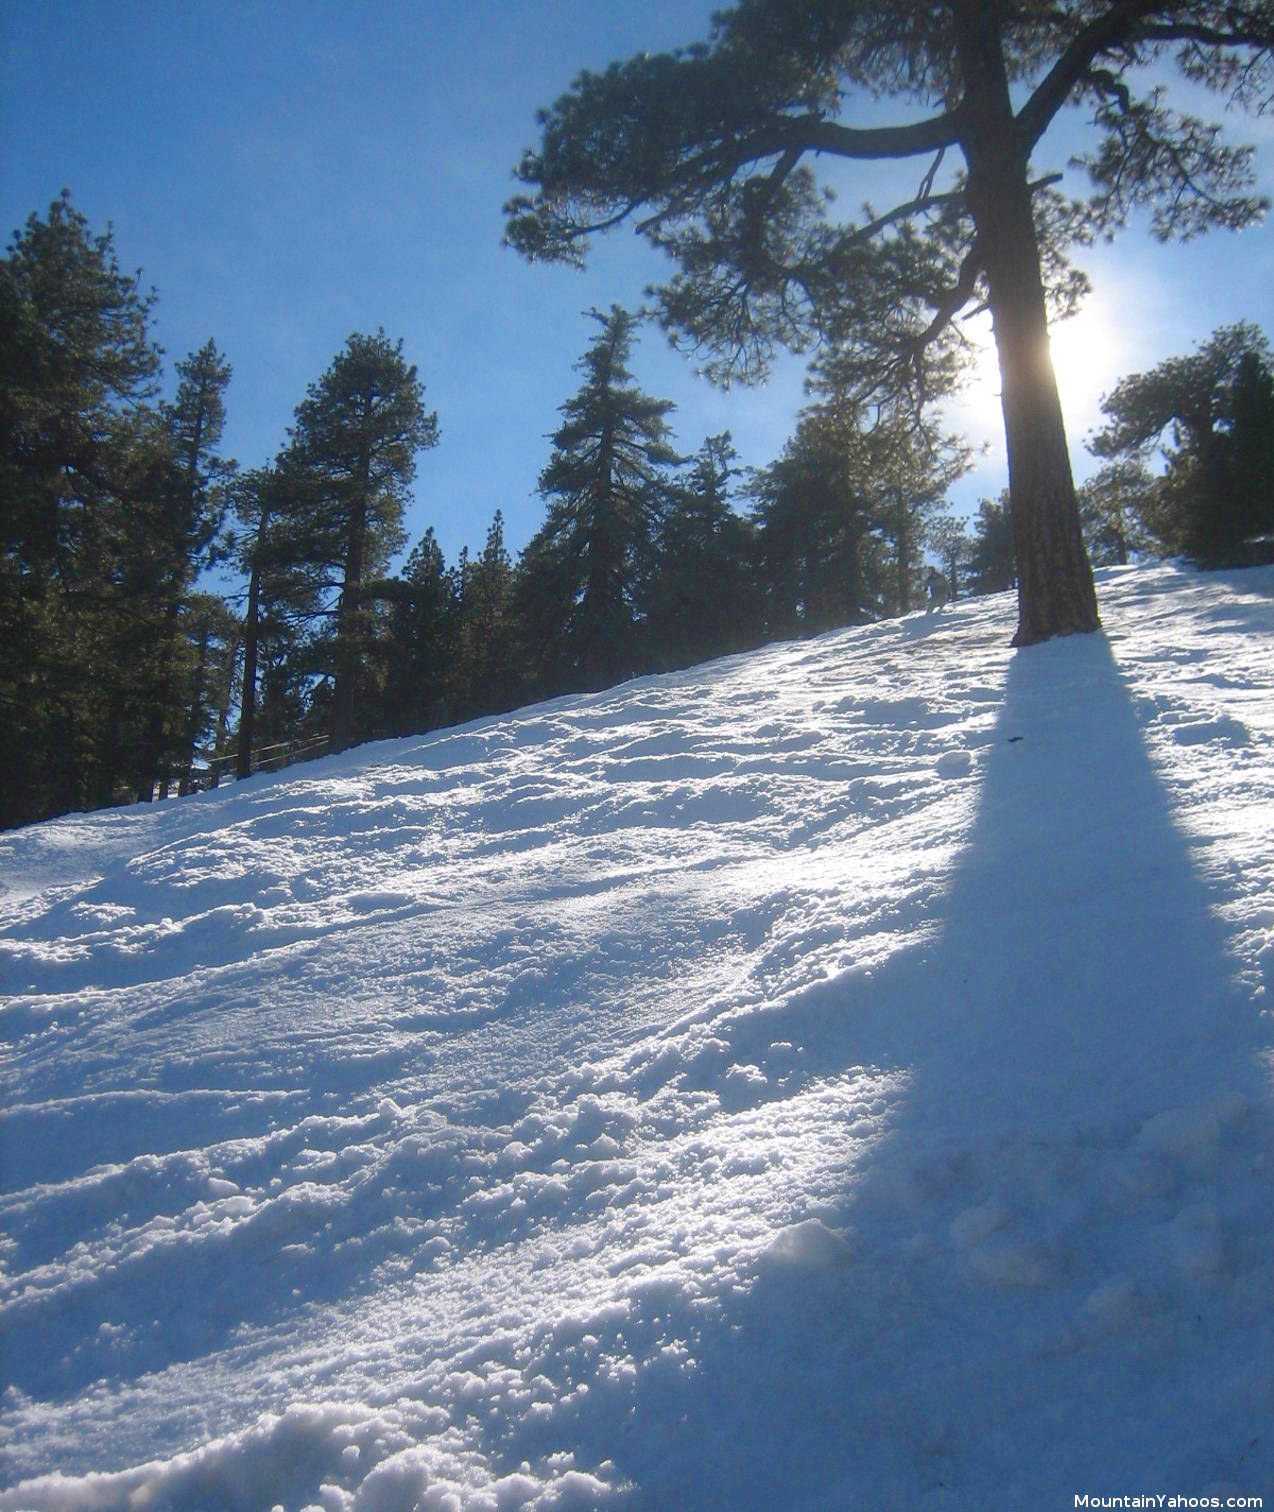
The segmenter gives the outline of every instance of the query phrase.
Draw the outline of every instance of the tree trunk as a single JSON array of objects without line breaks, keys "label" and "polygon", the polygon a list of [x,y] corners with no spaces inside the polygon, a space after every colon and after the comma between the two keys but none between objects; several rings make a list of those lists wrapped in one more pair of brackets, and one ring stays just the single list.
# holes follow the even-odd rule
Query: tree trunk
[{"label": "tree trunk", "polygon": [[614,438],[609,418],[602,425],[591,499],[586,503],[588,568],[579,616],[583,632],[576,661],[583,686],[590,691],[612,685],[620,680],[619,659],[622,647],[614,643],[622,590],[623,571],[617,499],[620,485],[616,477]]},{"label": "tree trunk", "polygon": [[252,769],[252,752],[257,700],[257,665],[259,630],[259,603],[262,553],[266,526],[266,515],[263,509],[250,577],[249,591],[244,628],[244,662],[236,771],[237,780],[242,780],[250,776]]},{"label": "tree trunk", "polygon": [[197,747],[199,725],[203,721],[208,648],[210,630],[206,623],[201,629],[197,663],[193,682],[186,738],[184,742],[184,756],[178,791],[179,796],[188,796],[192,790],[194,761]]},{"label": "tree trunk", "polygon": [[[860,624],[864,622],[862,582],[860,543],[862,534],[851,524],[848,535],[846,567],[846,583],[848,588],[845,624]],[[819,629],[835,628],[836,620],[829,613],[826,624]]]},{"label": "tree trunk", "polygon": [[198,507],[198,467],[206,421],[206,399],[202,393],[193,432],[184,462],[185,478],[180,500],[168,494],[168,515],[177,517],[172,521],[179,556],[174,559],[171,595],[166,611],[155,704],[149,716],[143,741],[139,772],[137,802],[153,802],[155,780],[161,781],[161,799],[168,796],[171,775],[165,741],[169,733],[167,727],[175,695],[175,648],[181,604],[190,570],[191,538]]},{"label": "tree trunk", "polygon": [[[1048,347],[1044,301],[1028,201],[1026,214],[1031,233],[1029,245],[1020,236],[1006,260],[1012,271],[1002,269],[998,291],[992,278],[992,312],[1000,364],[1010,490],[1010,505],[1018,583],[1019,621],[1013,645],[1028,645],[1054,636],[1095,631],[1100,625],[1092,573],[1083,542],[1062,414]],[[1019,265],[1029,258],[1036,288],[1024,300],[1013,284],[1021,281]]]},{"label": "tree trunk", "polygon": [[153,801],[156,780],[162,783],[161,797],[167,797],[168,768],[166,743],[168,734],[168,721],[174,698],[173,686],[175,681],[175,643],[179,628],[181,584],[177,584],[165,610],[161,644],[157,652],[159,664],[152,690],[152,701],[146,720],[139,757],[136,802],[149,803]]},{"label": "tree trunk", "polygon": [[969,202],[987,277],[1001,379],[1020,619],[1013,644],[1020,647],[1060,635],[1096,631],[1100,626],[1091,568],[1083,541],[1057,385],[1049,354],[1046,305],[1028,179],[1028,161],[1015,130],[996,7],[971,0],[957,6],[957,46],[964,75],[968,126],[962,142],[969,168]]},{"label": "tree trunk", "polygon": [[239,651],[242,645],[242,636],[236,636],[231,642],[227,655],[226,672],[217,721],[214,754],[215,759],[211,768],[210,785],[217,788],[221,778],[234,693],[234,677]]},{"label": "tree trunk", "polygon": [[911,558],[910,523],[908,517],[906,497],[899,491],[895,500],[896,518],[897,583],[898,613],[903,616],[910,612],[910,580]]},{"label": "tree trunk", "polygon": [[366,483],[362,483],[351,506],[344,575],[338,611],[338,627],[330,727],[330,750],[334,753],[344,750],[352,743],[355,705],[355,685],[359,661],[362,612],[361,591],[368,507]]}]

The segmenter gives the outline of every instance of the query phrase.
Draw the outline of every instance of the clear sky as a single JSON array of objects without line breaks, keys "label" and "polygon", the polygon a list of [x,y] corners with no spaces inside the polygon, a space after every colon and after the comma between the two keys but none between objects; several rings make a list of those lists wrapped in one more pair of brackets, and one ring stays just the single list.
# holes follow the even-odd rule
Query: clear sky
[{"label": "clear sky", "polygon": [[[636,305],[661,263],[625,230],[609,238],[586,274],[529,265],[501,246],[503,206],[521,150],[535,141],[534,111],[562,92],[579,69],[697,40],[718,0],[365,0],[361,2],[189,0],[0,0],[0,222],[6,235],[66,188],[96,231],[112,222],[121,263],[158,289],[157,334],[172,364],[213,336],[234,367],[225,450],[247,467],[268,461],[283,443],[295,406],[353,332],[384,328],[417,367],[441,426],[441,446],[421,457],[407,526],[413,543],[432,523],[450,563],[464,544],[479,549],[496,508],[504,509],[510,548],[522,547],[544,517],[535,489],[562,403],[580,382],[572,367],[596,328],[582,313],[591,306]],[[1239,236],[1215,233],[1188,247],[1160,246],[1135,230],[1084,257],[1096,286],[1086,311],[1055,339],[1077,475],[1091,471],[1082,436],[1098,421],[1097,399],[1124,372],[1143,369],[1243,317],[1274,327],[1274,246],[1268,225]],[[646,391],[675,401],[677,442],[692,453],[706,435],[729,429],[745,463],[761,466],[778,455],[802,400],[800,365],[787,361],[764,390],[717,392],[651,328],[634,353],[633,372]],[[1005,485],[995,385],[991,378],[950,416],[991,451],[954,497],[963,510]],[[1258,143],[1261,185],[1274,194],[1274,122],[1237,119],[1232,137]],[[1071,144],[1061,138],[1037,155],[1039,168],[1063,168]],[[914,171],[894,164],[848,203],[889,182]]]}]

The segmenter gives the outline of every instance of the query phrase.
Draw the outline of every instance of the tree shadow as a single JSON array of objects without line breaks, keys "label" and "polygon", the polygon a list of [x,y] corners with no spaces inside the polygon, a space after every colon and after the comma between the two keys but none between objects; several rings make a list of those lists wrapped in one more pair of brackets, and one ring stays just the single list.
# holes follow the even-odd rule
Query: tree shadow
[{"label": "tree shadow", "polygon": [[[854,969],[727,1028],[733,1059],[765,1066],[766,1046],[795,1042],[815,1076],[890,1071],[906,1082],[887,1136],[866,1154],[848,1151],[842,1202],[758,1257],[749,1287],[694,1305],[675,1287],[653,1284],[603,1336],[598,1358],[627,1355],[639,1364],[632,1376],[598,1375],[551,1424],[510,1423],[504,1449],[512,1463],[567,1446],[587,1465],[610,1461],[640,1507],[1016,1506],[1077,1491],[1255,1489],[1274,1471],[1269,1373],[1270,1161],[1269,1025],[1237,971],[1217,906],[1227,900],[1200,880],[1104,635],[1030,647],[1013,657],[996,734],[983,755],[977,819],[925,938],[869,970]],[[579,1364],[547,1347],[541,1368],[579,1377]]]},{"label": "tree shadow", "polygon": [[[551,1411],[528,1413],[524,1396],[485,1397],[481,1420],[425,1367],[419,1389],[506,1471],[569,1450],[581,1468],[601,1467],[643,1507],[1017,1506],[1083,1489],[1191,1489],[1227,1479],[1249,1490],[1270,1471],[1270,1131],[1259,1018],[1236,980],[1218,892],[1204,885],[1145,750],[1135,709],[1103,638],[1086,636],[1017,653],[1001,700],[993,733],[948,780],[980,784],[966,844],[943,885],[940,862],[891,906],[900,951],[760,1005],[725,990],[700,1001],[703,1036],[639,1025],[615,1086],[641,1103],[677,1078],[676,1103],[708,1110],[693,1130],[707,1157],[716,1130],[741,1157],[765,1101],[794,1128],[810,1118],[793,1100],[821,1088],[879,1087],[881,1111],[864,1139],[843,1123],[799,1135],[834,1146],[835,1177],[816,1194],[791,1191],[790,1218],[806,1222],[758,1253],[739,1286],[675,1262],[644,1274],[615,1204],[617,1257],[634,1267],[598,1280],[604,1306],[568,1295],[526,1348],[499,1342],[518,1381],[558,1392]],[[182,1281],[194,1304],[165,1335],[144,1332],[173,1268],[157,1248],[141,1271],[102,1286],[60,1316],[58,1338],[89,1341],[71,1362],[47,1348],[32,1314],[14,1383],[61,1403],[101,1374],[123,1387],[145,1371],[218,1352],[241,1327],[285,1341],[313,1305],[337,1304],[336,1330],[383,1284],[379,1264],[412,1274],[380,1313],[386,1361],[429,1356],[429,1335],[411,1336],[433,1269],[428,1245],[395,1227],[408,1191],[412,1219],[445,1221],[457,1253],[503,1265],[503,1247],[591,1222],[597,1137],[628,1137],[583,1117],[584,1094],[599,1091],[595,1067],[540,1088],[557,1113],[578,1100],[573,1123],[523,1162],[570,1192],[570,1203],[475,1214],[464,1209],[469,1155],[492,1128],[505,1138],[524,1113],[502,1062],[469,1107],[473,1131],[453,1105],[421,1134],[385,1129],[364,1134],[396,1152],[338,1208],[276,1205],[191,1258]],[[693,901],[681,910],[685,952],[672,941],[668,888],[656,878],[619,919],[620,899],[587,916],[564,961],[570,991],[534,977],[507,1020],[531,1043],[535,1002],[578,997],[582,1044],[596,1029],[586,958],[638,986],[660,959],[670,984],[703,943]],[[384,1058],[321,1060],[287,1104],[295,1140],[334,1158],[353,1137],[336,1112],[393,1085]],[[768,880],[764,904],[741,906],[750,984],[763,993],[765,941],[810,904]],[[201,1176],[162,1168],[153,1195],[157,1211],[193,1204]],[[907,647],[959,628],[959,615],[933,614],[888,627]],[[292,1156],[274,1146],[257,1168],[227,1169],[240,1184],[260,1186]],[[804,829],[781,859],[817,869],[836,845],[810,846]],[[857,924],[854,898],[826,920],[829,940],[854,940]],[[202,1148],[229,1113],[218,1100],[187,1134]],[[255,1365],[243,1393],[273,1408],[279,1388]],[[268,1107],[236,1112],[233,1134],[265,1133]],[[626,761],[678,754],[676,734],[660,729],[655,750],[628,750]],[[660,1208],[655,1184],[629,1199],[643,1221]],[[850,781],[828,765],[829,810]],[[809,937],[776,943],[819,962]],[[330,1134],[310,1127],[309,1114],[333,1114]],[[882,697],[881,728],[903,705]],[[655,1132],[635,1155],[664,1154]],[[134,1352],[114,1358],[120,1324]],[[569,1265],[572,1244],[544,1249]],[[453,1053],[474,1051],[480,1026]],[[783,959],[771,979],[793,982]]]}]

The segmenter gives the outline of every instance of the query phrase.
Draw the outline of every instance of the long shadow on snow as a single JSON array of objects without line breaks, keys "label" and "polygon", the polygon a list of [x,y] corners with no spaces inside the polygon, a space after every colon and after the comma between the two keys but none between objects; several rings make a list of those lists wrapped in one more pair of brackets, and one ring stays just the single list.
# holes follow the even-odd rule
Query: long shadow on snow
[{"label": "long shadow on snow", "polygon": [[[856,970],[725,1028],[735,1060],[762,1064],[773,1041],[801,1044],[818,1075],[901,1070],[909,1080],[887,1139],[862,1161],[849,1149],[840,1225],[851,1233],[848,1252],[817,1243],[786,1264],[762,1257],[751,1289],[706,1308],[690,1306],[675,1284],[653,1284],[603,1336],[599,1352],[646,1361],[629,1380],[600,1376],[550,1428],[512,1423],[501,1447],[511,1462],[568,1447],[582,1466],[611,1460],[639,1506],[711,1507],[969,1505],[1147,1482],[1191,1490],[1220,1479],[1256,1487],[1273,1467],[1268,1394],[1267,1223],[1233,1168],[1258,1159],[1270,1110],[1257,1011],[1237,987],[1224,933],[1148,759],[1128,697],[1103,636],[1033,647],[1014,657],[972,833],[941,906],[940,931],[868,975]],[[1249,1307],[1251,1360],[1218,1357],[1237,1319]],[[549,1345],[541,1366],[550,1379],[579,1368]],[[687,1340],[694,1367],[666,1345]],[[1223,1245],[1207,1222],[1220,1209]]]}]

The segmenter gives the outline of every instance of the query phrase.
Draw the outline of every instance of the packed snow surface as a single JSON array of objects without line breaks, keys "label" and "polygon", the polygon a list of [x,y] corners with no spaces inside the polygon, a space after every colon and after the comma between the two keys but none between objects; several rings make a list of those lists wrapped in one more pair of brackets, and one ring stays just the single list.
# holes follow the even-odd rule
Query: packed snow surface
[{"label": "packed snow surface", "polygon": [[339,1512],[535,1507],[905,1508],[1072,1507],[1074,1495],[1262,1495],[1274,1491],[1274,1147],[1270,1053],[1274,968],[1274,569],[1205,576],[1165,565],[1100,574],[1105,633],[1010,651],[1014,605],[1000,597],[835,634],[316,763],[187,800],[63,819],[0,837],[3,1436],[0,1509],[307,1507]]}]

